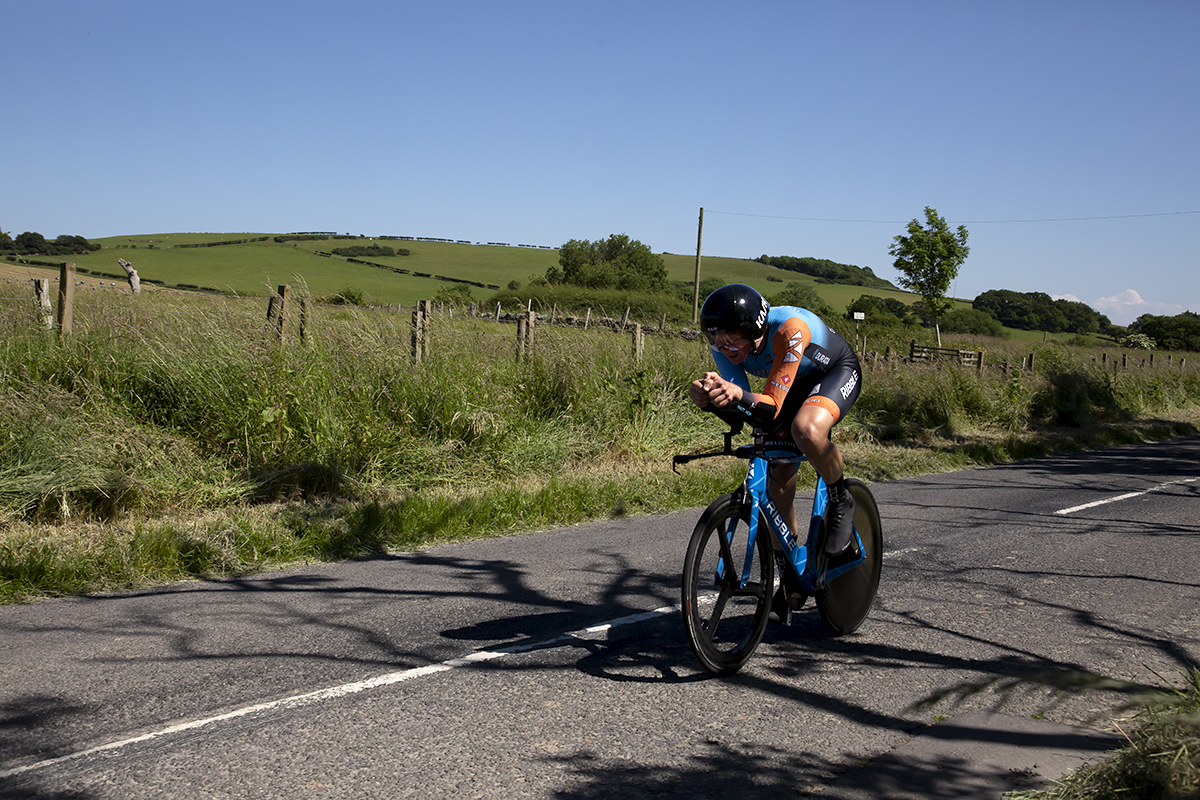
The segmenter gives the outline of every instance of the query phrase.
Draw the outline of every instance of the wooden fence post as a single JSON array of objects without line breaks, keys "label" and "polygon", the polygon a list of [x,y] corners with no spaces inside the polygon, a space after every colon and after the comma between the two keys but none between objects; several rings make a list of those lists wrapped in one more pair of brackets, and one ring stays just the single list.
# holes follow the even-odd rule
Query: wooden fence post
[{"label": "wooden fence post", "polygon": [[979,350],[976,355],[977,359],[976,368],[977,374],[982,374],[984,363],[986,350]]},{"label": "wooden fence post", "polygon": [[290,291],[290,286],[281,284],[278,288],[278,294],[270,298],[267,317],[268,325],[274,335],[276,344],[283,344],[286,316],[286,306]]},{"label": "wooden fence post", "polygon": [[411,346],[414,362],[419,363],[422,359],[421,315],[421,307],[419,301],[412,313],[411,336]]},{"label": "wooden fence post", "polygon": [[640,323],[634,323],[632,331],[632,356],[635,364],[641,364],[643,360],[644,346],[644,342],[642,326]]},{"label": "wooden fence post", "polygon": [[592,310],[593,309],[589,308],[585,320],[584,328],[586,331],[589,327]]},{"label": "wooden fence post", "polygon": [[527,311],[526,319],[525,338],[525,343],[524,348],[528,357],[532,357],[534,348],[534,335],[536,324],[536,313],[532,311],[531,306]]},{"label": "wooden fence post", "polygon": [[34,279],[35,305],[37,309],[38,317],[43,327],[51,330],[54,326],[54,318],[52,306],[50,298],[49,279]]},{"label": "wooden fence post", "polygon": [[621,330],[626,330],[627,328],[628,320],[630,312],[630,308],[628,306],[622,318],[621,325]]},{"label": "wooden fence post", "polygon": [[412,349],[414,361],[419,364],[428,353],[428,326],[431,309],[431,300],[421,300],[416,303],[412,316]]},{"label": "wooden fence post", "polygon": [[131,263],[122,258],[118,258],[119,265],[123,268],[127,275],[127,279],[131,288],[132,293],[136,295],[140,294],[140,279],[136,269],[134,269]]},{"label": "wooden fence post", "polygon": [[307,327],[309,311],[309,297],[303,295],[299,301],[299,338],[302,344],[307,344]]},{"label": "wooden fence post", "polygon": [[501,304],[498,302],[496,307],[495,318],[496,321],[499,321],[501,313]]},{"label": "wooden fence post", "polygon": [[60,274],[58,319],[59,335],[70,335],[73,330],[73,309],[76,275],[76,265],[72,262],[62,264]]},{"label": "wooden fence post", "polygon": [[526,330],[528,321],[526,317],[519,317],[517,327],[517,345],[516,356],[518,362],[522,362],[525,358]]}]

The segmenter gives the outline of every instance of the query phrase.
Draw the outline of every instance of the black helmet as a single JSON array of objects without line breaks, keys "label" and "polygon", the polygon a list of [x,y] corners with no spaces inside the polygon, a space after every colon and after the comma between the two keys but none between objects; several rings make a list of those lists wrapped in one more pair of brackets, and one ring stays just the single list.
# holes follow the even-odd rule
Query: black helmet
[{"label": "black helmet", "polygon": [[752,287],[742,284],[730,284],[715,291],[705,300],[701,312],[701,322],[704,333],[711,343],[714,336],[721,333],[744,329],[752,342],[763,335],[767,327],[767,318],[770,306],[764,297]]}]

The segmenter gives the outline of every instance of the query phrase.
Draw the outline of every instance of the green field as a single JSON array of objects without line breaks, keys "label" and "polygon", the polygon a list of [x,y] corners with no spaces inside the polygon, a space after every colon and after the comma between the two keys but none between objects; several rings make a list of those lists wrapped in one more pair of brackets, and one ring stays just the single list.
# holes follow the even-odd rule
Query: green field
[{"label": "green field", "polygon": [[[197,248],[179,245],[269,237],[267,233],[178,233],[112,237],[95,240],[102,250],[72,257],[78,268],[124,278],[117,258],[129,260],[142,279],[171,287],[183,285],[242,295],[267,296],[280,284],[305,285],[311,294],[319,296],[338,293],[349,287],[364,292],[373,303],[413,305],[419,300],[431,298],[447,283],[434,275],[502,287],[513,279],[523,283],[557,263],[557,250],[386,239],[338,239],[276,243],[272,240]],[[419,274],[404,275],[335,257],[316,255],[343,246],[378,244],[410,250],[410,256],[362,259]],[[473,296],[481,301],[495,292],[491,288],[471,287]]]},{"label": "green field", "polygon": [[[124,274],[116,259],[123,258],[132,264],[144,282],[154,285],[203,289],[246,296],[268,296],[281,284],[303,285],[313,296],[333,295],[351,287],[363,292],[373,304],[414,305],[418,300],[429,299],[448,283],[440,277],[506,288],[512,280],[524,286],[559,262],[556,249],[368,238],[275,242],[271,233],[249,232],[245,233],[170,233],[110,237],[94,240],[101,250],[72,257],[79,269],[123,282]],[[745,282],[770,296],[790,282],[812,284],[833,307],[842,308],[865,292],[914,301],[914,294],[818,283],[812,277],[764,265],[749,259],[704,256],[701,265],[701,278],[719,277],[726,282]],[[414,273],[407,275],[317,254],[343,246],[378,244],[410,250],[410,255],[365,260]],[[695,255],[662,254],[671,281],[691,282],[695,275]],[[185,247],[192,244],[264,238],[268,240],[207,247]],[[482,302],[494,294],[495,289],[471,286],[472,297]]]},{"label": "green field", "polygon": [[[125,277],[117,258],[131,262],[144,282],[153,285],[264,297],[274,293],[279,285],[288,284],[319,297],[357,289],[371,304],[413,306],[420,300],[433,298],[441,289],[468,281],[485,286],[468,285],[473,299],[482,304],[513,280],[524,287],[558,263],[557,249],[359,237],[322,240],[275,242],[270,232],[145,234],[95,239],[101,250],[72,257],[84,277],[102,275],[122,286]],[[724,282],[745,282],[770,297],[792,282],[812,286],[818,295],[836,309],[842,309],[863,294],[893,297],[910,304],[919,298],[910,292],[817,282],[814,277],[769,266],[750,259],[702,256],[700,279],[718,277]],[[360,259],[388,267],[384,269],[317,254],[342,247],[372,244],[407,249],[410,255]],[[695,278],[695,255],[662,253],[669,280],[690,283]],[[1009,335],[1018,341],[1041,342],[1045,336],[1040,332],[1009,330]],[[193,244],[257,239],[266,240],[206,247],[186,247]],[[1050,341],[1071,338],[1068,334],[1050,335]],[[958,299],[959,306],[970,308],[970,301]],[[389,268],[404,270],[411,274],[398,274]]]}]

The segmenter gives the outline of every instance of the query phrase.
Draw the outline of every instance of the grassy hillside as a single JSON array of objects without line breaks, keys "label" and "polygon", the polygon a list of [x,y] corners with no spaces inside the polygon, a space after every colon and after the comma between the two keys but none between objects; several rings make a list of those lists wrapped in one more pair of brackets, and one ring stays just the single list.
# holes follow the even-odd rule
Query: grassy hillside
[{"label": "grassy hillside", "polygon": [[[374,303],[414,305],[417,300],[431,298],[444,284],[437,275],[502,287],[513,279],[524,283],[557,263],[557,250],[417,241],[365,239],[274,242],[267,233],[177,233],[112,237],[95,240],[102,248],[90,254],[71,256],[78,268],[92,274],[107,273],[120,282],[125,278],[117,258],[129,260],[143,280],[167,286],[197,287],[243,295],[268,296],[279,284],[304,284],[313,295],[335,294],[350,286],[366,293]],[[406,275],[316,254],[349,245],[377,243],[410,250],[410,255],[365,260],[414,273]],[[206,247],[188,247],[184,245],[268,237],[265,241]],[[472,287],[472,294],[480,301],[494,292],[490,288]],[[32,274],[28,268],[16,267],[17,272]],[[15,265],[9,264],[7,270],[11,275]]]},{"label": "grassy hillside", "polygon": [[[352,288],[365,294],[370,303],[410,305],[433,296],[448,283],[443,278],[485,284],[469,288],[474,299],[482,302],[514,280],[524,286],[558,262],[556,249],[358,237],[343,239],[275,242],[272,233],[245,232],[241,233],[174,233],[119,236],[94,240],[102,249],[88,254],[72,256],[85,282],[125,285],[118,257],[131,262],[146,285],[205,290],[249,296],[268,296],[282,283],[303,286],[315,296],[331,295]],[[895,298],[909,304],[917,299],[912,293],[816,282],[814,277],[766,265],[750,259],[706,256],[701,261],[701,280],[716,277],[725,282],[744,282],[771,296],[793,282],[809,285],[834,308],[843,309],[863,293]],[[337,257],[320,256],[337,248],[361,244],[379,244],[408,250],[410,255],[361,259],[387,267],[383,269]],[[671,281],[691,282],[695,274],[695,255],[662,254]],[[0,276],[20,280],[58,275],[54,269],[0,261]],[[1013,332],[1019,338],[1042,340],[1041,333]],[[246,243],[198,247],[192,245],[239,240]],[[59,260],[42,257],[38,261]],[[398,274],[394,268],[411,274]],[[958,302],[968,308],[969,301]]]}]

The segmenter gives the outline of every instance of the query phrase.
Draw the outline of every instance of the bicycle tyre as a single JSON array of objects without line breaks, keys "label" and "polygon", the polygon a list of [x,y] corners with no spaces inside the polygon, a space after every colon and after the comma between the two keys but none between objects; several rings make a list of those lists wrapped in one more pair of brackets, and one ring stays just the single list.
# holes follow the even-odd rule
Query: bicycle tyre
[{"label": "bicycle tyre", "polygon": [[[681,609],[688,642],[696,658],[705,669],[716,675],[732,675],[745,665],[762,639],[767,623],[773,586],[774,561],[765,524],[760,522],[751,564],[750,579],[744,587],[738,586],[743,571],[749,527],[747,510],[728,493],[714,501],[702,515],[693,532],[685,557],[681,594]],[[721,561],[720,532],[730,533],[730,556],[735,564],[719,572]]]},{"label": "bicycle tyre", "polygon": [[857,630],[866,619],[875,599],[881,574],[883,547],[883,531],[877,504],[867,485],[860,480],[849,478],[846,483],[856,501],[855,526],[864,549],[865,560],[855,568],[828,583],[816,598],[816,604],[823,622],[836,635],[845,635]]}]

